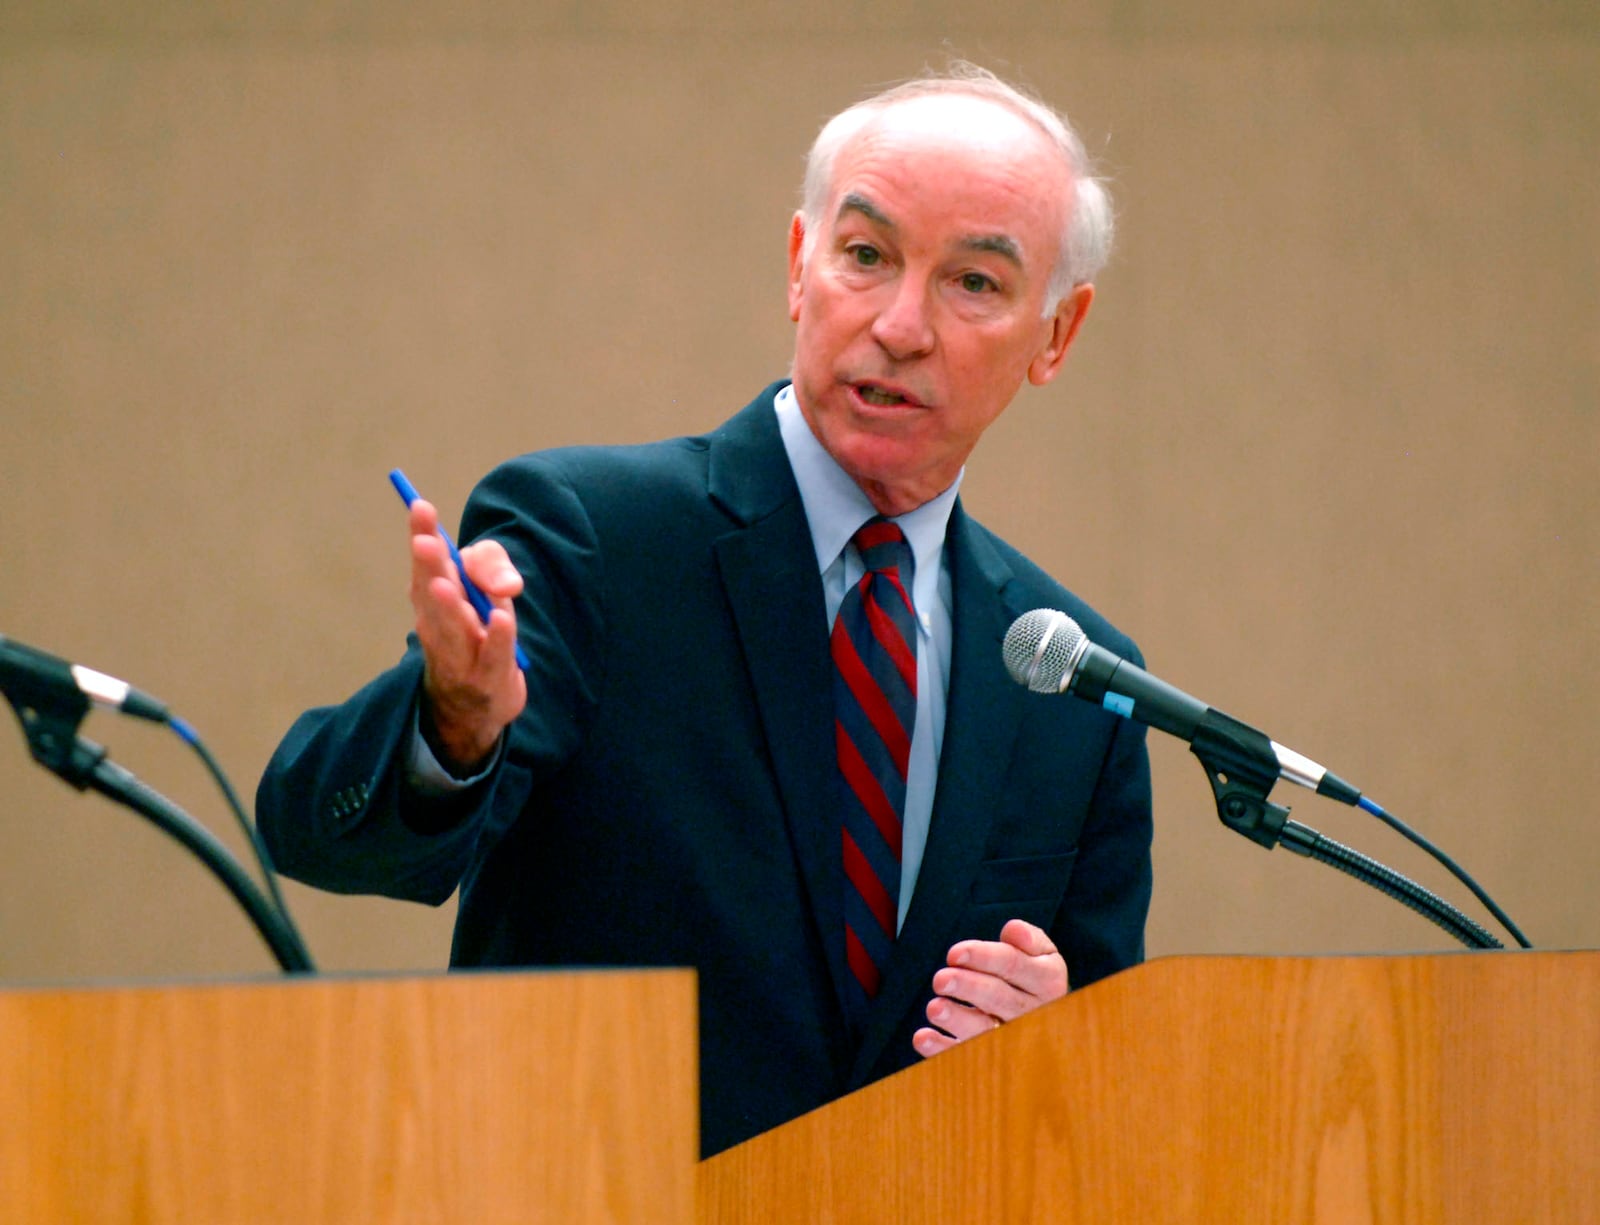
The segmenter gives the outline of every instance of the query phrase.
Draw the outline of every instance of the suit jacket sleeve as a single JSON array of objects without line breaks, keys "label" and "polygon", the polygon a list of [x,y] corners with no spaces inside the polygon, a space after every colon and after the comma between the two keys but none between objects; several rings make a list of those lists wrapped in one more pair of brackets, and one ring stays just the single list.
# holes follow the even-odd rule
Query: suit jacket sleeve
[{"label": "suit jacket sleeve", "polygon": [[404,780],[404,764],[423,675],[423,659],[414,635],[402,661],[342,704],[308,711],[294,723],[269,763],[257,791],[257,820],[278,869],[297,880],[337,892],[371,893],[438,904],[450,897],[484,840],[496,838],[520,812],[531,787],[560,768],[578,748],[594,704],[603,616],[597,602],[600,559],[585,509],[563,478],[534,456],[500,466],[475,489],[462,520],[462,541],[491,536],[503,543],[526,583],[516,608],[520,641],[529,658],[527,707],[507,733],[507,749],[493,774],[458,796],[431,801],[414,793]]}]

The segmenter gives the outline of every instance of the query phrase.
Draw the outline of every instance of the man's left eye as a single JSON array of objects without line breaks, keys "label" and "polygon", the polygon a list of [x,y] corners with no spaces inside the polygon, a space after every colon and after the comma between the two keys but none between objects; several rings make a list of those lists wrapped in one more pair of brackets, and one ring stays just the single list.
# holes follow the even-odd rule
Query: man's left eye
[{"label": "man's left eye", "polygon": [[990,292],[996,288],[995,281],[984,275],[971,272],[961,275],[960,282],[963,289],[970,293],[977,294]]}]

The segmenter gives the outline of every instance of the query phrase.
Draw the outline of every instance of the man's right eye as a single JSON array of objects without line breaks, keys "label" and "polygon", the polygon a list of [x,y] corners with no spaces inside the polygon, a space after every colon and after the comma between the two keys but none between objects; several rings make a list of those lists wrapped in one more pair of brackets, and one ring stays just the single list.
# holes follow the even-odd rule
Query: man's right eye
[{"label": "man's right eye", "polygon": [[877,265],[881,260],[881,254],[876,248],[866,244],[857,244],[848,248],[848,252],[854,262],[859,266],[868,267]]}]

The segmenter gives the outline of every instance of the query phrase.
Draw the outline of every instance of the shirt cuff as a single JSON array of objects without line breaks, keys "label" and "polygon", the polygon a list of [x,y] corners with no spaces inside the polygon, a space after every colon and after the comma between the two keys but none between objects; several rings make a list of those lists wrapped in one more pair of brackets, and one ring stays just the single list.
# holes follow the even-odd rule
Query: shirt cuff
[{"label": "shirt cuff", "polygon": [[451,773],[438,759],[427,742],[420,729],[420,700],[413,710],[412,733],[405,763],[406,783],[418,794],[428,797],[439,797],[456,794],[473,786],[489,776],[498,765],[504,750],[505,734],[501,734],[495,750],[482,770],[468,777],[459,777]]}]

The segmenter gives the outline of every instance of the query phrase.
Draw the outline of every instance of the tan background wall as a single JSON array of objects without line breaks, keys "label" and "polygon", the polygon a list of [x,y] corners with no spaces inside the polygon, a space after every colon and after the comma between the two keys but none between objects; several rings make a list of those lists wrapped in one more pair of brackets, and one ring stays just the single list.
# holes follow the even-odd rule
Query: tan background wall
[{"label": "tan background wall", "polygon": [[[475,477],[506,453],[570,442],[638,440],[711,427],[787,364],[782,248],[804,148],[828,113],[952,48],[1021,75],[1070,111],[1114,177],[1124,240],[1064,379],[1019,401],[976,455],[966,504],[1134,633],[1158,673],[1329,764],[1454,852],[1543,946],[1600,946],[1600,768],[1593,745],[1600,686],[1600,172],[1600,10],[1590,3],[1277,4],[1059,3],[710,4],[297,3],[0,3],[0,631],[125,677],[165,698],[201,730],[246,793],[296,712],[342,696],[397,656],[408,623],[401,510],[384,477],[398,463],[455,518]],[[31,764],[9,714],[0,733],[0,977],[10,981],[265,972],[270,960],[224,893],[173,844],[132,815],[71,791]],[[1324,868],[1247,844],[1218,826],[1200,769],[1177,743],[1155,743],[1159,831],[1150,952],[1396,950],[1447,947],[1425,922]],[[289,889],[292,906],[326,967],[436,967],[445,957],[451,912]],[[237,846],[209,783],[166,733],[96,714],[85,731]],[[1464,892],[1372,820],[1296,793],[1294,815],[1469,904]]]}]

